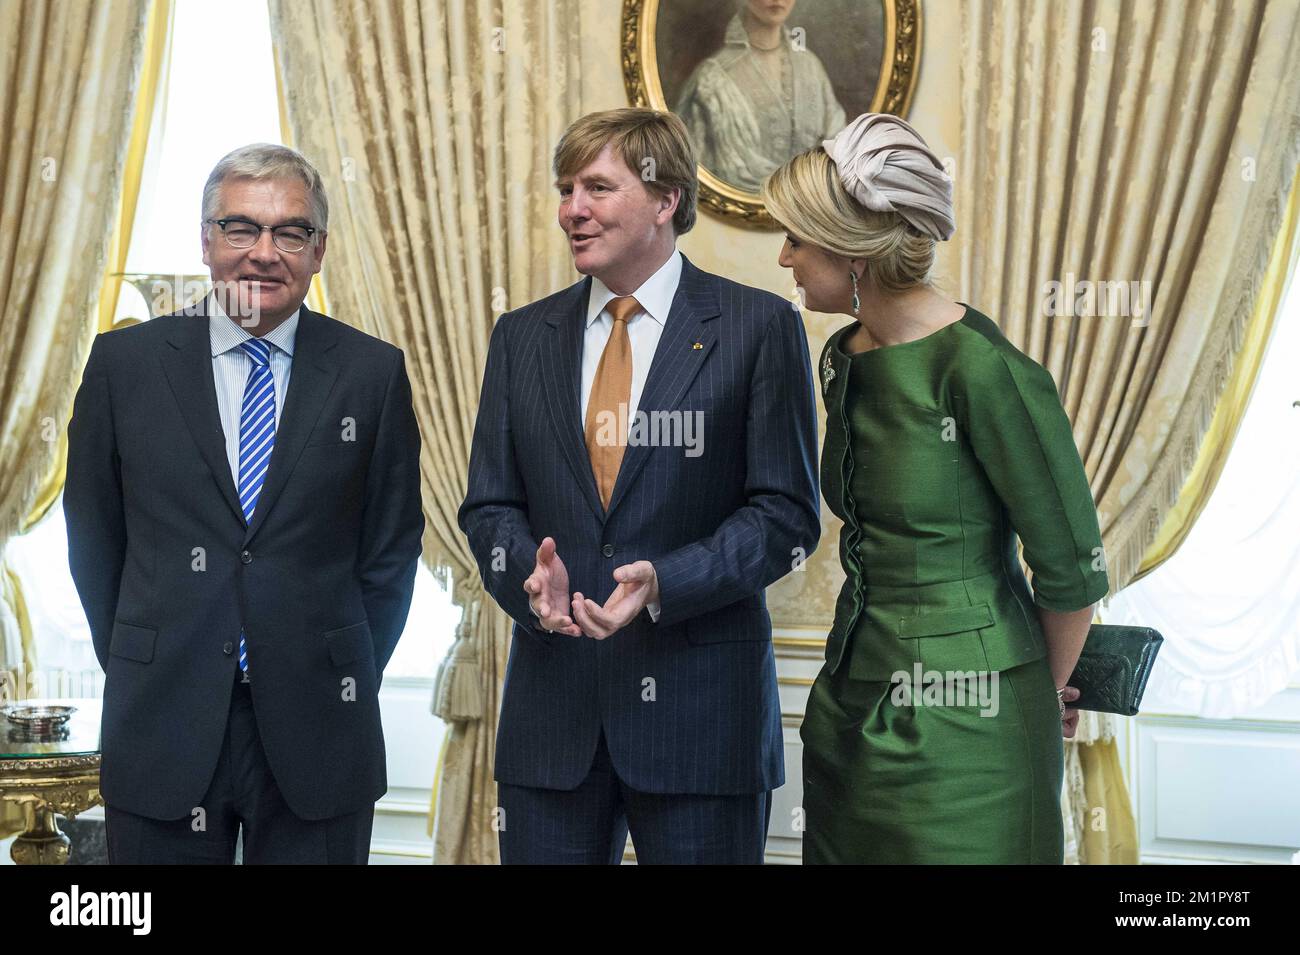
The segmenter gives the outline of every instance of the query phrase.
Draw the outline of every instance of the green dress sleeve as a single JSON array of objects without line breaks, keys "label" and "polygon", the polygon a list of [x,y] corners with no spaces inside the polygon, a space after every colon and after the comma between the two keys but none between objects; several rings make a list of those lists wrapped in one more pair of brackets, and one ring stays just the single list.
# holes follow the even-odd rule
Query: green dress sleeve
[{"label": "green dress sleeve", "polygon": [[953,392],[960,422],[976,458],[1007,511],[1013,528],[1023,543],[1025,560],[1031,569],[1035,603],[1048,610],[1066,612],[1082,609],[1105,597],[1109,587],[1096,510],[1083,465],[1052,377],[1042,366],[1005,343],[1002,348],[986,347],[976,360],[966,364],[960,388]]}]

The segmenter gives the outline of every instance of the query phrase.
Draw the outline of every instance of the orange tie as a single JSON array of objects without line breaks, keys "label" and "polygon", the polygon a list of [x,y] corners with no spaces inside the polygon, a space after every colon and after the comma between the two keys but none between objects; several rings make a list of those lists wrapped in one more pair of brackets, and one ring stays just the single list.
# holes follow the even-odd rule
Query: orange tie
[{"label": "orange tie", "polygon": [[626,322],[642,307],[633,296],[613,298],[606,307],[613,320],[613,326],[596,371],[589,398],[585,426],[585,439],[602,504],[607,510],[626,446],[632,374],[632,350]]}]

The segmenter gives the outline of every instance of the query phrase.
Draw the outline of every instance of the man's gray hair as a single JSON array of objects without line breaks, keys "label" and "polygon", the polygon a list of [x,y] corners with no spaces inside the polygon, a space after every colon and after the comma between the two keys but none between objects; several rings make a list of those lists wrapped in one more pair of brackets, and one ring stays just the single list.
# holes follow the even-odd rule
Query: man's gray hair
[{"label": "man's gray hair", "polygon": [[322,180],[314,166],[297,151],[282,145],[263,143],[256,143],[238,148],[224,156],[211,171],[204,188],[202,199],[202,217],[205,221],[216,216],[219,186],[228,178],[257,180],[297,178],[307,186],[310,196],[312,224],[318,231],[316,238],[327,228],[328,204]]}]

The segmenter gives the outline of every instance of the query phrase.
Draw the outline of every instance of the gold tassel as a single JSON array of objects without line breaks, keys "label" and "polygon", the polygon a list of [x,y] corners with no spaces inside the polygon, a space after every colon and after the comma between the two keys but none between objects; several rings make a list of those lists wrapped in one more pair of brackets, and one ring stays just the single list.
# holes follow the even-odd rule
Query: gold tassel
[{"label": "gold tassel", "polygon": [[466,608],[464,616],[457,628],[456,640],[439,667],[433,694],[432,713],[446,722],[476,721],[482,718],[483,697],[481,684],[482,670],[473,634],[473,627],[478,617],[472,608]]}]

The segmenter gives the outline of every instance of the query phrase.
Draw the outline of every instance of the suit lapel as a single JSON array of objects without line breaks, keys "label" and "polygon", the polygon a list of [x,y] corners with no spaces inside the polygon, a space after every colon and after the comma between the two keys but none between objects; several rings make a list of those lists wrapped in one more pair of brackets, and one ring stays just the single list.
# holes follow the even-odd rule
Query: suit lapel
[{"label": "suit lapel", "polygon": [[303,450],[338,376],[338,367],[331,354],[336,343],[327,321],[303,305],[301,309],[294,344],[294,353],[287,395],[276,434],[266,477],[258,499],[252,521],[246,531],[245,544],[254,537],[285,486]]},{"label": "suit lapel", "polygon": [[[654,354],[647,380],[638,404],[637,416],[675,410],[716,343],[716,328],[708,323],[720,313],[716,292],[708,275],[692,265],[683,254],[682,270],[677,291]],[[623,499],[653,450],[648,442],[627,445],[612,494],[608,513],[612,513]]]},{"label": "suit lapel", "polygon": [[580,363],[591,280],[587,278],[573,287],[570,294],[560,298],[545,319],[551,330],[539,342],[539,356],[548,413],[558,439],[560,449],[574,474],[581,492],[597,518],[603,521],[604,515],[585,443],[581,419],[580,388],[581,384]]},{"label": "suit lapel", "polygon": [[196,310],[197,314],[182,316],[167,337],[168,348],[161,357],[164,372],[182,415],[203,459],[207,464],[222,495],[241,524],[244,520],[226,452],[225,438],[216,396],[212,362],[206,297]]}]

